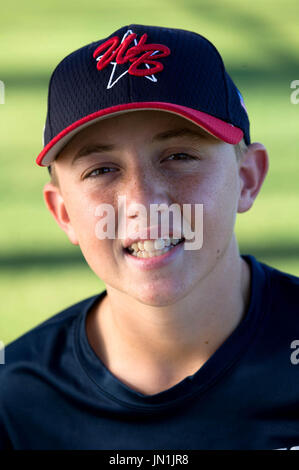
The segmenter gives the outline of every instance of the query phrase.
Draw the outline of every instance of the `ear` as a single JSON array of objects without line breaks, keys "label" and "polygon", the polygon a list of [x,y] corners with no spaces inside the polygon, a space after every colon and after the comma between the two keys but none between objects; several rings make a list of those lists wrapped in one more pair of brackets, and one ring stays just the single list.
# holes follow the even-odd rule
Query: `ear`
[{"label": "ear", "polygon": [[45,202],[48,209],[55,219],[58,224],[67,235],[71,243],[75,245],[79,244],[66,209],[63,197],[62,196],[58,187],[51,183],[46,183],[43,189],[43,193]]},{"label": "ear", "polygon": [[245,212],[250,209],[261,188],[269,167],[269,161],[267,152],[264,146],[259,143],[254,143],[249,145],[245,154],[241,159],[239,163],[240,193],[238,205],[238,212],[240,213]]}]

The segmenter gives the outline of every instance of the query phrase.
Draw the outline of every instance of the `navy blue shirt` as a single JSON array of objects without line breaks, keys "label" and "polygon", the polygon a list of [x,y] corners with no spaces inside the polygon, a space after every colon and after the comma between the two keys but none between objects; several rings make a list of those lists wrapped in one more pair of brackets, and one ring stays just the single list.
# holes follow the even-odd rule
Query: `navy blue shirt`
[{"label": "navy blue shirt", "polygon": [[[299,446],[299,278],[283,273],[257,261],[253,256],[244,256],[252,270],[250,302],[247,313],[234,331],[198,371],[165,391],[152,395],[145,395],[130,388],[115,377],[105,366],[94,352],[88,341],[85,327],[86,317],[91,307],[106,295],[106,291],[76,304],[52,317],[9,344],[5,350],[5,364],[0,365],[0,449],[78,449],[82,450],[183,449],[275,449]],[[295,346],[298,339],[298,360]]]}]

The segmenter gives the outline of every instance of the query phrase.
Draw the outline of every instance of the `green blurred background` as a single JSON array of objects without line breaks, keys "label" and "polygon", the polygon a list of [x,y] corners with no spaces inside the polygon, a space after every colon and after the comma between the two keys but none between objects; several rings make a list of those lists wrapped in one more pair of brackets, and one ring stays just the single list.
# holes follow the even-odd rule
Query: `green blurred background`
[{"label": "green blurred background", "polygon": [[299,78],[299,0],[260,1],[242,2],[238,0],[144,0],[78,1],[62,0],[25,1],[18,0],[0,5],[0,78],[5,84],[5,104],[0,104],[0,152],[1,156],[0,195],[1,230],[0,237],[0,284],[1,296],[0,339],[6,344],[37,324],[73,303],[103,290],[105,286],[90,270],[77,247],[72,246],[47,211],[42,196],[42,186],[48,179],[47,170],[37,166],[34,161],[42,146],[42,134],[46,112],[47,88],[51,72],[61,58],[75,49],[105,36],[124,24],[137,23],[176,27],[193,30],[209,38],[220,51],[230,73],[243,94],[250,117],[252,141],[260,141],[268,148],[270,159],[270,170],[261,192],[253,208],[247,213],[238,215],[236,229],[242,253],[249,253],[278,268],[299,276],[299,190],[298,183],[299,167],[298,142],[299,106],[290,102],[290,82]]}]

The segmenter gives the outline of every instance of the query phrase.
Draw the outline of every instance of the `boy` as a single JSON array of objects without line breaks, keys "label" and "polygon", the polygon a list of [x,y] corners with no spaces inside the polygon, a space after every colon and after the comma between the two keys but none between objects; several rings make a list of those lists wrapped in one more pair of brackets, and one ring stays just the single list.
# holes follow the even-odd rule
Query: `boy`
[{"label": "boy", "polygon": [[[261,187],[268,168],[267,152],[262,144],[250,142],[248,115],[240,93],[225,70],[221,57],[213,45],[200,35],[187,31],[131,24],[103,39],[84,47],[66,57],[54,71],[50,84],[44,148],[36,160],[38,164],[49,168],[52,181],[44,186],[44,197],[48,208],[71,242],[79,245],[89,266],[106,284],[105,291],[68,308],[25,334],[6,348],[6,364],[1,368],[0,431],[2,448],[31,449],[265,449],[289,448],[299,445],[298,371],[290,359],[292,342],[299,337],[298,304],[299,280],[262,264],[250,256],[240,256],[234,232],[235,213],[249,210]],[[174,217],[167,233],[162,211],[174,204],[180,208],[185,228],[178,234],[178,220]],[[186,248],[190,233],[200,236],[197,249]],[[150,210],[156,203],[161,211],[158,223],[151,221]],[[106,228],[99,223],[106,210]],[[203,208],[202,219],[196,207]],[[194,211],[184,212],[184,206]]]}]

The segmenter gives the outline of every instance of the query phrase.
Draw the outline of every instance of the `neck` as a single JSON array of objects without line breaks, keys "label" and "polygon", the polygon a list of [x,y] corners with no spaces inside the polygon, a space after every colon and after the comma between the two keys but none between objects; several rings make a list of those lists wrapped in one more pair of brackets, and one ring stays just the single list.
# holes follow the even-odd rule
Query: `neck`
[{"label": "neck", "polygon": [[[145,389],[153,393],[158,390],[164,389],[179,381],[186,376],[195,373],[219,347],[237,326],[244,316],[249,302],[250,274],[248,264],[240,257],[234,238],[231,245],[213,269],[183,298],[174,304],[160,307],[145,305],[119,291],[107,286],[107,295],[88,318],[87,333],[92,347],[111,372],[140,391]],[[149,387],[145,386],[147,376]]]}]

